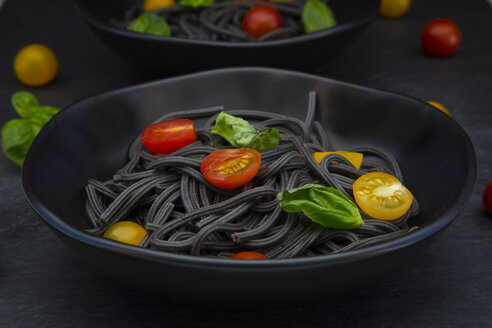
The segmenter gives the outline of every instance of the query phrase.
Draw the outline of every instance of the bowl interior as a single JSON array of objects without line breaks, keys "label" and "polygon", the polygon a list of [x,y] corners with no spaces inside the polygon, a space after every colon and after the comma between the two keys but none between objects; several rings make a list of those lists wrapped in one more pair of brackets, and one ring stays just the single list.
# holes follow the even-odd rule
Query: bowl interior
[{"label": "bowl interior", "polygon": [[[273,69],[252,68],[246,69],[237,68],[212,71],[158,81],[94,96],[73,104],[54,117],[39,134],[28,153],[23,169],[23,186],[32,205],[48,223],[58,229],[63,225],[69,228],[62,232],[72,238],[83,237],[90,242],[101,238],[80,232],[89,226],[84,207],[86,198],[84,189],[89,178],[107,180],[126,162],[129,145],[145,126],[163,114],[179,110],[221,105],[228,109],[252,109],[275,112],[303,119],[306,111],[309,91],[316,91],[318,95],[318,117],[328,132],[335,151],[363,145],[377,146],[392,153],[400,164],[408,187],[420,203],[422,212],[409,223],[421,227],[415,233],[418,238],[424,238],[451,222],[463,208],[473,188],[476,174],[475,154],[469,138],[458,124],[450,117],[419,100],[383,91],[374,90],[306,74]],[[385,248],[401,244],[395,241],[372,247]],[[135,247],[134,253],[145,255],[146,250]],[[111,242],[116,250],[126,248]],[[166,253],[159,252],[161,257],[166,258]]]}]

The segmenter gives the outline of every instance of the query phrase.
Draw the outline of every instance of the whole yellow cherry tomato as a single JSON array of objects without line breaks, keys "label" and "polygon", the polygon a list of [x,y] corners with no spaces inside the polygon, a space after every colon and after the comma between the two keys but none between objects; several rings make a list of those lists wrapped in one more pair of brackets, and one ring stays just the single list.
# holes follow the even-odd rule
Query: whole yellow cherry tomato
[{"label": "whole yellow cherry tomato", "polygon": [[413,201],[413,197],[409,190],[397,179],[393,176],[389,174],[381,172],[372,172],[361,176],[353,183],[353,192],[356,203],[362,211],[373,218],[383,220],[394,220],[403,216],[409,209]]},{"label": "whole yellow cherry tomato", "polygon": [[446,114],[451,116],[450,112],[449,111],[445,106],[438,102],[434,101],[428,101],[427,103],[437,108]]},{"label": "whole yellow cherry tomato", "polygon": [[411,0],[382,0],[379,12],[381,16],[392,19],[401,17],[407,13],[411,5]]},{"label": "whole yellow cherry tomato", "polygon": [[175,0],[145,0],[143,5],[143,9],[145,12],[154,10],[167,7],[175,4]]},{"label": "whole yellow cherry tomato", "polygon": [[22,83],[29,86],[41,86],[48,83],[54,79],[58,71],[58,61],[54,52],[49,48],[41,44],[30,44],[21,49],[15,56],[13,65],[15,74]]},{"label": "whole yellow cherry tomato", "polygon": [[116,223],[109,227],[106,231],[103,236],[106,238],[125,243],[133,245],[138,246],[147,234],[146,230],[138,224],[131,221],[121,221]]}]

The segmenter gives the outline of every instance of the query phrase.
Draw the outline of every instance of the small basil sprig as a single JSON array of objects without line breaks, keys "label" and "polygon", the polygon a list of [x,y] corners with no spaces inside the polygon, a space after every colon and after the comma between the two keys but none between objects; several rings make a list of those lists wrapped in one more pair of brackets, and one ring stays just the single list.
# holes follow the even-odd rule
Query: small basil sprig
[{"label": "small basil sprig", "polygon": [[277,194],[277,203],[283,211],[291,213],[296,213],[300,211],[313,221],[327,227],[338,229],[352,229],[364,224],[359,211],[357,205],[350,200],[338,190],[334,188],[315,184],[306,184],[306,185],[281,192]]},{"label": "small basil sprig", "polygon": [[324,29],[329,28],[336,26],[336,21],[333,13],[331,9],[325,4],[319,0],[307,0],[303,8],[301,17],[305,33],[309,33]]},{"label": "small basil sprig", "polygon": [[179,5],[186,7],[198,8],[199,7],[207,7],[211,6],[214,2],[214,0],[181,0],[179,3]]},{"label": "small basil sprig", "polygon": [[150,34],[167,36],[171,35],[171,30],[168,24],[164,18],[155,14],[151,13],[144,13],[135,19],[128,25],[127,29],[131,31]]},{"label": "small basil sprig", "polygon": [[2,148],[7,157],[11,159],[17,165],[22,166],[24,158],[30,146],[37,135],[42,128],[60,109],[49,106],[39,106],[36,98],[31,94],[27,92],[17,92],[12,95],[11,101],[13,106],[17,112],[24,119],[16,119],[8,121],[2,128],[1,132],[2,140]]},{"label": "small basil sprig", "polygon": [[216,119],[216,125],[211,129],[211,133],[220,135],[226,139],[232,146],[239,148],[250,148],[262,152],[266,151],[276,146],[280,143],[281,139],[280,133],[277,129],[273,128],[261,130],[258,130],[244,119],[227,114],[222,111]]}]

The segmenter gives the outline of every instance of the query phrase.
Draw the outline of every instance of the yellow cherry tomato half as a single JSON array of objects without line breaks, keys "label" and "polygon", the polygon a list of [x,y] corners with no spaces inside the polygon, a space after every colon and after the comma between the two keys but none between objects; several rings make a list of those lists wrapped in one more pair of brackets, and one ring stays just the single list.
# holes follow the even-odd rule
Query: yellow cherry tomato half
[{"label": "yellow cherry tomato half", "polygon": [[409,190],[396,178],[389,174],[381,172],[371,172],[360,177],[353,183],[353,192],[355,200],[361,210],[372,218],[391,221],[402,217],[409,209],[413,201],[413,197]]},{"label": "yellow cherry tomato half", "polygon": [[134,222],[130,221],[121,221],[114,224],[107,229],[103,236],[106,238],[132,245],[138,246],[147,234],[146,230],[138,224]]},{"label": "yellow cherry tomato half", "polygon": [[445,106],[438,102],[434,101],[428,101],[427,103],[437,108],[446,114],[450,116],[451,116],[450,112],[449,111]]},{"label": "yellow cherry tomato half", "polygon": [[312,154],[314,158],[317,163],[321,163],[321,162],[325,156],[332,154],[337,154],[347,159],[356,169],[360,169],[363,159],[363,154],[361,153],[352,152],[344,151],[336,151],[332,152],[316,152]]},{"label": "yellow cherry tomato half", "polygon": [[58,71],[58,61],[54,52],[49,48],[41,44],[31,44],[21,49],[15,56],[13,65],[15,74],[22,83],[29,86],[41,86],[48,83],[54,79]]},{"label": "yellow cherry tomato half", "polygon": [[175,4],[175,0],[145,0],[143,4],[143,9],[145,12],[154,10],[167,7]]},{"label": "yellow cherry tomato half", "polygon": [[411,0],[382,0],[379,11],[380,15],[386,18],[392,19],[401,17],[407,13],[411,5]]}]

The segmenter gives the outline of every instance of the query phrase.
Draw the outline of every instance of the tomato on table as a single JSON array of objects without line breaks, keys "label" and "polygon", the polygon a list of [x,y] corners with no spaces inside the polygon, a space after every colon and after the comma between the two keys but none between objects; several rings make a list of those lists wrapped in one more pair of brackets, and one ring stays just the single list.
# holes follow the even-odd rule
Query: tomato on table
[{"label": "tomato on table", "polygon": [[103,236],[106,238],[132,245],[138,246],[147,234],[146,230],[138,224],[134,222],[130,221],[121,221],[114,224],[107,229]]},{"label": "tomato on table", "polygon": [[427,101],[427,103],[435,107],[443,112],[448,115],[451,116],[451,114],[447,108],[442,104],[436,101]]},{"label": "tomato on table", "polygon": [[268,259],[268,257],[262,254],[256,252],[246,251],[244,252],[240,252],[229,257],[232,259]]},{"label": "tomato on table", "polygon": [[461,42],[461,32],[456,24],[450,20],[446,19],[435,19],[428,23],[424,28],[421,35],[421,45],[424,52],[430,55],[440,57],[445,57],[454,53],[458,48]]},{"label": "tomato on table", "polygon": [[401,217],[409,210],[413,200],[413,196],[407,188],[397,179],[393,176],[389,174],[381,172],[372,172],[363,175],[356,180],[353,185],[353,192],[356,203],[363,212],[376,219],[392,221]]},{"label": "tomato on table", "polygon": [[24,85],[38,87],[44,85],[52,81],[58,73],[58,60],[54,52],[46,46],[41,44],[31,44],[22,48],[15,56],[13,65],[16,76]]},{"label": "tomato on table", "polygon": [[261,164],[261,157],[260,153],[253,149],[247,148],[242,148],[238,149],[223,149],[215,151],[210,154],[202,161],[201,170],[206,179],[215,186],[227,189],[233,189],[244,185],[250,181],[256,176]]},{"label": "tomato on table", "polygon": [[492,179],[487,185],[484,190],[483,195],[483,203],[486,210],[489,215],[492,215]]},{"label": "tomato on table", "polygon": [[194,125],[192,121],[187,119],[174,119],[153,124],[145,128],[141,134],[141,139],[145,147],[153,154],[163,154],[167,155],[176,151],[196,141],[196,133]]},{"label": "tomato on table", "polygon": [[259,5],[254,7],[247,11],[243,18],[242,25],[245,32],[254,38],[257,39],[267,33],[282,27],[282,22],[280,14],[277,9],[267,5]]}]

